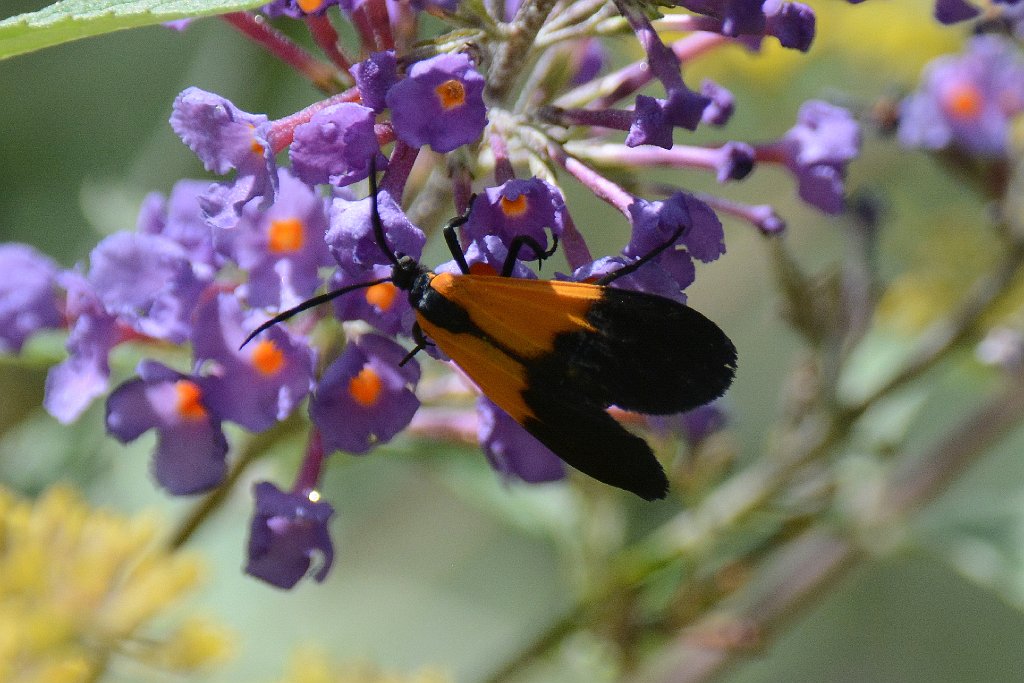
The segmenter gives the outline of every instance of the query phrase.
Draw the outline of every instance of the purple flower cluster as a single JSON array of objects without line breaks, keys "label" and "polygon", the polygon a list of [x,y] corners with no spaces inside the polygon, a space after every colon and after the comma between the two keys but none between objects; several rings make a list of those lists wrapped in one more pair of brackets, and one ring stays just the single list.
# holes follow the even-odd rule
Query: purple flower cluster
[{"label": "purple flower cluster", "polygon": [[919,90],[904,100],[900,111],[899,138],[904,145],[935,150],[953,146],[972,154],[994,157],[1006,155],[1013,123],[1024,111],[1024,57],[1013,42],[997,35],[985,35],[972,38],[962,54],[942,56],[932,61],[926,68]]},{"label": "purple flower cluster", "polygon": [[[769,35],[793,49],[807,50],[816,31],[813,12],[801,3],[778,0],[693,0],[675,3],[691,12],[655,20],[645,3],[617,3],[644,52],[644,59],[609,73],[597,39],[583,31],[550,42],[551,59],[521,59],[537,71],[520,78],[535,90],[505,97],[500,79],[517,79],[520,65],[497,51],[481,59],[480,45],[456,32],[431,48],[402,49],[414,44],[417,12],[484,11],[451,1],[396,3],[379,0],[275,0],[263,9],[268,16],[298,18],[323,37],[334,4],[352,24],[367,58],[350,66],[335,44],[329,55],[338,67],[336,82],[353,85],[280,120],[244,111],[220,95],[189,87],[173,103],[170,125],[210,173],[230,177],[214,183],[182,180],[166,195],[146,198],[135,231],[112,234],[94,248],[86,265],[67,272],[24,246],[0,247],[0,263],[17,272],[18,287],[0,288],[3,348],[16,352],[37,329],[66,327],[68,358],[49,372],[45,405],[60,421],[72,421],[109,388],[111,351],[124,342],[188,345],[191,355],[176,368],[144,359],[133,377],[109,393],[105,410],[108,433],[125,443],[155,431],[154,478],[171,494],[195,494],[221,485],[227,476],[230,448],[222,427],[228,422],[253,433],[273,429],[306,402],[311,426],[304,464],[288,492],[268,482],[257,483],[247,571],[277,586],[291,588],[320,557],[314,579],[323,580],[335,555],[327,529],[333,510],[315,491],[322,465],[333,451],[365,454],[409,427],[426,398],[417,361],[405,357],[415,315],[403,293],[387,280],[395,254],[419,259],[427,237],[406,213],[408,188],[447,185],[457,210],[471,209],[459,232],[466,261],[474,273],[501,271],[517,237],[547,250],[557,239],[570,267],[566,279],[594,280],[676,240],[643,267],[615,284],[683,301],[700,263],[710,263],[725,253],[725,230],[716,210],[747,221],[768,233],[783,227],[771,208],[720,201],[675,188],[658,199],[640,196],[613,181],[603,167],[631,172],[650,164],[710,172],[722,183],[744,179],[761,162],[782,164],[796,176],[800,198],[828,213],[843,209],[845,167],[859,150],[859,128],[847,111],[819,101],[805,104],[794,127],[779,140],[755,145],[731,140],[708,146],[678,144],[676,138],[701,126],[724,126],[737,105],[730,91],[710,81],[693,90],[684,82],[683,65],[733,41],[755,48]],[[470,423],[491,465],[507,479],[544,483],[565,477],[565,465],[513,420],[481,396],[472,414],[457,410],[444,419],[461,435]],[[595,256],[570,216],[556,168],[613,207],[632,231],[622,253]],[[333,315],[347,325],[348,341],[340,352],[322,341],[315,322],[330,312],[322,309],[265,331],[240,350],[241,343],[261,322],[324,289],[371,283],[333,301]],[[385,170],[376,200],[390,254],[384,252],[370,220],[371,201],[351,189],[375,170]],[[687,35],[667,45],[658,29],[685,30]],[[586,19],[571,14],[572,3],[557,3],[564,23]],[[537,277],[522,261],[513,264],[512,277]],[[506,1],[501,19],[515,21],[519,4]],[[558,63],[571,65],[569,74],[552,71]],[[436,270],[456,270],[454,261]],[[516,177],[526,167],[535,175]]]}]

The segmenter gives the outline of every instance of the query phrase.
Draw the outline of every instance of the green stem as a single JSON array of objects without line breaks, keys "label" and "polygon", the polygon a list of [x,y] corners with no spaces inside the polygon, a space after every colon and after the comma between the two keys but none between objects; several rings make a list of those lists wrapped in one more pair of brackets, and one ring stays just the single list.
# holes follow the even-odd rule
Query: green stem
[{"label": "green stem", "polygon": [[[742,595],[737,595],[728,607],[708,615],[679,635],[664,657],[636,679],[647,682],[700,683],[711,680],[727,667],[761,647],[782,629],[794,614],[813,603],[851,567],[867,555],[849,535],[839,535],[835,530],[821,525],[783,548]],[[880,502],[866,521],[866,535],[874,528],[891,528],[933,499],[983,454],[1024,421],[1024,373],[1013,376],[1006,387],[936,442],[923,455],[904,456],[883,490]],[[722,631],[724,625],[738,626],[737,631],[752,635],[747,641],[709,647],[709,642],[723,642],[700,635]]]},{"label": "green stem", "polygon": [[509,26],[509,34],[507,39],[499,44],[493,56],[493,63],[488,75],[488,92],[493,101],[499,103],[504,101],[518,77],[523,72],[528,53],[532,50],[537,35],[557,0],[525,0],[520,7],[514,19]]},{"label": "green stem", "polygon": [[1008,245],[1003,259],[994,271],[975,286],[973,293],[961,304],[957,314],[934,325],[924,336],[923,341],[911,360],[903,369],[861,402],[847,409],[851,417],[859,416],[869,407],[884,397],[921,376],[936,365],[977,331],[978,323],[993,307],[1019,273],[1024,262],[1024,244],[1015,243]]}]

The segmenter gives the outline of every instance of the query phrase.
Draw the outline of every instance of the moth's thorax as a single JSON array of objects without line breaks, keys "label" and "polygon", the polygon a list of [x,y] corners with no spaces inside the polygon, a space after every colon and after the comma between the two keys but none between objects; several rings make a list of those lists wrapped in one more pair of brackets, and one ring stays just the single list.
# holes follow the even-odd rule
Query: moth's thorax
[{"label": "moth's thorax", "polygon": [[479,330],[464,307],[446,297],[434,287],[434,283],[445,283],[458,276],[446,273],[437,274],[424,270],[414,279],[409,292],[409,302],[419,315],[435,325],[454,333],[479,333]]}]

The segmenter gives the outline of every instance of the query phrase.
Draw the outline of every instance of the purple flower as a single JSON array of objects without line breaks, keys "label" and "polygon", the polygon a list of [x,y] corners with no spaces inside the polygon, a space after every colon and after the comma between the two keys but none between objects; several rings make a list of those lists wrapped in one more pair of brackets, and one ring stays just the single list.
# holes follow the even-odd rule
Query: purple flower
[{"label": "purple flower", "polygon": [[669,240],[680,227],[685,227],[675,246],[665,250],[653,260],[676,282],[678,291],[684,289],[693,282],[695,271],[692,257],[708,263],[725,252],[724,233],[721,223],[714,211],[703,202],[686,193],[678,192],[664,201],[649,201],[637,198],[629,207],[633,231],[630,242],[623,251],[625,255],[634,259],[643,257]]},{"label": "purple flower", "polygon": [[210,363],[210,377],[205,379],[206,403],[223,419],[232,421],[252,431],[262,431],[288,416],[309,391],[313,374],[313,352],[308,344],[292,339],[282,326],[276,326],[266,331],[243,348],[238,348],[249,331],[256,327],[256,320],[245,318],[236,297],[222,294],[215,299],[210,299],[197,309],[193,346],[197,361]]},{"label": "purple flower", "polygon": [[238,293],[253,307],[289,308],[310,297],[323,282],[317,270],[322,266],[331,265],[332,260],[324,238],[328,225],[327,206],[325,200],[307,185],[293,177],[286,169],[279,172],[279,191],[276,199],[270,207],[260,210],[250,206],[244,209],[240,222],[234,229],[216,231],[216,243],[218,250],[248,272],[248,281]]},{"label": "purple flower", "polygon": [[296,127],[289,153],[294,173],[306,183],[312,185],[328,183],[338,186],[346,186],[369,176],[371,160],[379,156],[377,167],[381,168],[386,161],[379,151],[379,145],[374,129],[375,114],[373,109],[349,102],[344,102],[321,109],[307,122]]},{"label": "purple flower", "polygon": [[649,143],[669,150],[673,144],[672,134],[674,127],[679,126],[693,131],[702,119],[705,109],[711,101],[709,97],[694,92],[685,87],[671,91],[666,101],[639,94],[636,99],[634,119],[625,141],[626,145],[633,147]]},{"label": "purple flower", "polygon": [[0,271],[4,274],[0,287],[0,353],[18,353],[27,339],[38,330],[57,328],[61,326],[63,319],[59,309],[56,289],[57,264],[28,245],[18,244],[2,244],[0,248]]},{"label": "purple flower", "polygon": [[299,19],[311,15],[323,15],[329,7],[344,4],[341,0],[273,0],[259,9],[262,13],[270,17],[286,16],[295,19]]},{"label": "purple flower", "polygon": [[696,13],[714,17],[722,21],[722,34],[729,36],[734,36],[756,34],[763,34],[765,30],[766,18],[762,5],[770,4],[773,0],[709,0],[678,0],[674,4],[684,7]]},{"label": "purple flower", "polygon": [[200,198],[209,188],[210,182],[197,180],[181,180],[175,184],[167,198],[159,193],[150,193],[144,200],[135,226],[138,233],[163,236],[182,246],[186,251],[194,269],[210,277],[222,265],[213,248],[213,233],[200,206]]},{"label": "purple flower", "polygon": [[121,385],[108,397],[106,423],[108,432],[123,443],[132,442],[151,428],[157,430],[157,445],[152,465],[153,473],[158,483],[173,495],[193,494],[211,489],[222,481],[226,473],[225,458],[228,446],[220,425],[220,418],[211,412],[205,400],[204,380],[181,374],[155,361],[145,360],[137,368],[138,377]]},{"label": "purple flower", "polygon": [[327,502],[311,500],[309,496],[283,492],[270,482],[259,482],[254,485],[255,509],[251,526],[248,547],[249,558],[245,572],[279,588],[290,589],[309,572],[313,557],[319,555],[319,567],[312,578],[322,583],[332,566],[334,555],[328,524],[334,512],[333,507]]},{"label": "purple flower", "polygon": [[[331,252],[340,265],[349,270],[368,270],[377,265],[391,265],[391,260],[378,243],[373,233],[370,198],[353,201],[341,198],[334,198],[330,212],[330,228],[325,237]],[[381,189],[378,195],[378,207],[385,234],[387,245],[395,254],[402,254],[418,259],[426,239],[424,233],[411,223],[399,205],[386,190]]]},{"label": "purple flower", "polygon": [[359,90],[363,105],[377,112],[384,110],[387,106],[386,97],[388,90],[398,81],[396,56],[393,50],[372,53],[369,58],[354,65],[350,70]]},{"label": "purple flower", "polygon": [[[775,36],[783,47],[799,50],[805,52],[809,50],[815,36],[816,28],[816,18],[812,8],[797,2],[780,2],[776,0],[769,0],[764,3],[767,21],[766,29],[769,34]],[[773,3],[775,7],[769,8]]]},{"label": "purple flower", "polygon": [[[408,301],[407,295],[391,283],[382,283],[335,298],[333,304],[336,317],[342,321],[357,320],[366,321],[380,331],[391,336],[409,333],[415,320],[415,314]],[[391,276],[391,266],[379,265],[369,270],[350,273],[343,268],[337,270],[330,283],[331,290]]]},{"label": "purple flower", "polygon": [[937,20],[944,24],[950,24],[955,23],[973,18],[979,14],[981,10],[964,0],[936,0],[934,8],[934,15]]},{"label": "purple flower", "polygon": [[727,89],[711,80],[706,79],[702,83],[700,93],[710,101],[702,113],[702,122],[709,125],[722,126],[728,122],[734,112],[735,100],[731,92]]},{"label": "purple flower", "polygon": [[108,360],[110,350],[124,339],[124,334],[115,317],[106,311],[88,283],[78,272],[66,272],[59,277],[67,293],[67,319],[74,320],[66,344],[68,359],[50,369],[47,377],[43,404],[47,411],[62,423],[67,424],[77,419],[93,400],[104,393],[108,387],[110,371]]},{"label": "purple flower", "polygon": [[385,337],[369,334],[349,343],[340,357],[330,365],[319,382],[310,403],[310,416],[321,434],[325,451],[340,450],[355,454],[365,453],[375,446],[388,441],[408,425],[420,404],[412,390],[419,377],[419,366],[414,359],[402,366],[398,365],[406,354],[405,348]]},{"label": "purple flower", "polygon": [[689,254],[705,263],[713,261],[725,253],[724,232],[721,222],[709,206],[692,195],[684,192],[677,192],[664,201],[649,201],[638,198],[629,208],[633,232],[629,243],[624,251],[627,256],[641,257],[663,244],[682,226],[685,228],[677,243],[684,246]]},{"label": "purple flower", "polygon": [[436,152],[447,153],[462,145],[478,140],[487,122],[485,106],[483,100],[484,79],[473,67],[469,57],[464,54],[443,54],[415,63],[409,70],[406,78],[393,86],[387,93],[386,102],[392,113],[392,120],[397,137],[414,149],[427,144]]},{"label": "purple flower", "polygon": [[673,415],[661,416],[648,416],[647,422],[655,431],[663,433],[674,433],[683,437],[691,448],[699,445],[711,435],[723,429],[728,422],[728,415],[721,405],[721,401],[717,400],[686,412]]},{"label": "purple flower", "polygon": [[582,39],[577,45],[577,49],[573,49],[569,56],[571,63],[569,69],[571,74],[570,85],[575,86],[584,84],[596,78],[607,62],[609,57],[608,53],[601,41],[593,38]]},{"label": "purple flower", "polygon": [[665,45],[640,7],[622,2],[619,6],[637,37],[647,56],[647,65],[650,71],[664,86],[668,99],[657,99],[643,95],[637,95],[634,111],[634,119],[625,143],[632,148],[647,143],[670,149],[672,145],[672,129],[677,125],[693,131],[700,122],[705,108],[710,102],[709,98],[694,92],[686,86],[682,79],[680,59],[671,48]]},{"label": "purple flower", "polygon": [[860,152],[860,129],[858,123],[846,109],[820,101],[808,101],[803,104],[798,113],[796,125],[786,133],[775,150],[797,179],[799,196],[806,202],[828,213],[840,213],[844,205],[844,182],[847,164]]},{"label": "purple flower", "polygon": [[973,153],[984,155],[1005,155],[1012,124],[1024,109],[1024,63],[1015,44],[995,35],[973,37],[963,54],[938,57],[926,67],[921,88],[905,100],[901,108],[899,139],[904,145],[934,149],[955,145]]},{"label": "purple flower", "polygon": [[[686,303],[686,295],[680,291],[694,281],[696,272],[692,259],[688,257],[673,264],[677,269],[672,274],[656,261],[648,263],[636,271],[616,279],[611,283],[612,287],[636,291],[645,292]],[[569,279],[581,282],[593,282],[622,268],[634,260],[621,256],[615,257],[609,256],[600,258],[575,270]],[[684,271],[688,265],[690,270]]]},{"label": "purple flower", "polygon": [[504,411],[483,395],[477,399],[478,437],[485,454],[492,467],[507,479],[517,479],[530,483],[537,483],[561,480],[567,475],[564,463]]},{"label": "purple flower", "polygon": [[812,9],[802,3],[779,0],[683,0],[674,3],[717,21],[705,20],[699,23],[701,30],[715,31],[727,36],[742,37],[755,49],[763,37],[769,35],[775,36],[783,47],[807,51],[813,41],[816,29],[816,20]]},{"label": "purple flower", "polygon": [[192,312],[201,293],[208,283],[197,277],[187,251],[180,245],[162,236],[133,233],[116,233],[101,241],[90,254],[89,284],[107,311],[143,335],[176,343],[184,342],[190,334]]},{"label": "purple flower", "polygon": [[207,170],[222,175],[235,168],[239,172],[233,183],[213,185],[203,199],[203,208],[214,227],[229,228],[235,224],[243,206],[254,198],[272,199],[276,189],[277,174],[273,151],[267,137],[269,122],[265,115],[250,114],[239,109],[223,97],[193,87],[181,92],[175,100],[170,121],[172,128],[203,162]]},{"label": "purple flower", "polygon": [[[561,192],[549,183],[538,178],[523,179],[512,179],[497,187],[489,188],[474,201],[469,218],[464,227],[465,235],[472,240],[482,239],[485,235],[496,235],[508,246],[517,237],[524,236],[532,238],[546,250],[548,243],[546,227],[557,237],[562,235],[567,210]],[[536,255],[527,246],[520,253],[521,260],[534,260]]]},{"label": "purple flower", "polygon": [[719,148],[715,165],[716,173],[716,179],[720,184],[732,180],[740,180],[746,177],[754,168],[756,156],[756,150],[748,144],[739,142],[727,142]]}]

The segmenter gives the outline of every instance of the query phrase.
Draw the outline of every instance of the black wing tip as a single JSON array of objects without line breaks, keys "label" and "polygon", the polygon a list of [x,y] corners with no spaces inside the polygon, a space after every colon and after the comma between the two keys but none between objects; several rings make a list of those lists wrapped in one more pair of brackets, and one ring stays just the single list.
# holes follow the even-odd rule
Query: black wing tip
[{"label": "black wing tip", "polygon": [[669,489],[669,482],[663,471],[661,478],[657,481],[646,482],[634,488],[623,489],[632,493],[649,502],[666,499]]},{"label": "black wing tip", "polygon": [[632,493],[645,500],[652,501],[666,498],[669,488],[669,482],[663,468],[646,441],[627,430],[601,407],[587,404],[573,404],[546,397],[527,402],[538,414],[539,418],[529,418],[522,422],[523,427],[562,460],[583,474],[603,483]]}]

